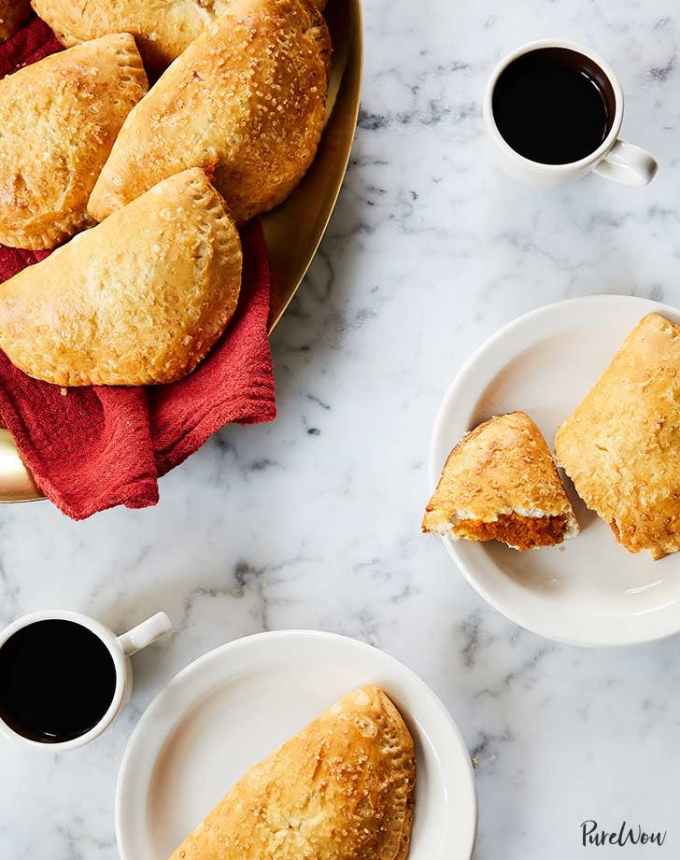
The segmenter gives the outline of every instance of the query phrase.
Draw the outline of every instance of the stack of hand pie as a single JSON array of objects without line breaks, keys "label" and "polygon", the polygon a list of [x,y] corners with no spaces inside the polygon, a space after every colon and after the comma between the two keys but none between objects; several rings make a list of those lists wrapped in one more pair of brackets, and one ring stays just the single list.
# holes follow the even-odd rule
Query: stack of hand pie
[{"label": "stack of hand pie", "polygon": [[[21,249],[52,249],[69,239],[58,251],[0,286],[0,346],[15,365],[33,377],[62,385],[128,385],[174,381],[190,372],[218,339],[236,308],[241,283],[241,247],[236,225],[280,204],[299,182],[316,154],[325,118],[330,50],[329,34],[317,0],[226,0],[205,5],[183,0],[129,0],[74,3],[63,0],[34,0],[33,7],[71,47],[0,80],[0,243]],[[27,4],[10,3],[19,23],[28,13]],[[150,89],[144,65],[153,74],[170,64]]]},{"label": "stack of hand pie", "polygon": [[[646,549],[655,560],[680,549],[680,326],[653,312],[640,321],[589,393],[557,432],[555,443],[557,458],[583,501],[609,525],[617,541],[633,554]],[[518,550],[555,545],[578,532],[578,526],[546,442],[532,420],[522,412],[492,418],[468,433],[450,454],[424,516],[422,530],[475,541],[498,540]]]}]

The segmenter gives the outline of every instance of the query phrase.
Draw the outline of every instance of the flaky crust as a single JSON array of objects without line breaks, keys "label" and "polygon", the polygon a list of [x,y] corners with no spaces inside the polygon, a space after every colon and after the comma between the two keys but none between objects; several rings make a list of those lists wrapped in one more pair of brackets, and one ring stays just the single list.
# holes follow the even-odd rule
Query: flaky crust
[{"label": "flaky crust", "polygon": [[567,536],[578,532],[578,524],[547,445],[539,429],[529,416],[522,412],[515,412],[493,418],[479,425],[462,439],[449,455],[436,488],[427,506],[422,525],[423,531],[450,534],[454,537],[465,536],[465,521],[493,523],[502,515],[517,514],[530,517],[563,516],[567,518]]},{"label": "flaky crust", "polygon": [[236,307],[240,286],[242,258],[238,233],[220,197],[201,170],[193,169],[171,177],[97,227],[81,233],[42,262],[30,266],[0,286],[0,346],[15,365],[33,377],[64,386],[91,385],[131,385],[171,382],[189,373],[217,340]]},{"label": "flaky crust", "polygon": [[0,80],[0,244],[29,249],[48,249],[54,247],[84,226],[89,196],[126,116],[147,91],[147,79],[133,36],[117,33],[50,56]]},{"label": "flaky crust", "polygon": [[657,559],[680,549],[680,326],[654,313],[643,318],[627,338],[608,367],[582,402],[559,429],[556,438],[557,458],[571,479],[584,502],[610,525],[617,539],[632,553],[647,549]]},{"label": "flaky crust", "polygon": [[413,813],[415,778],[415,757],[413,741],[399,712],[383,691],[372,685],[349,694],[245,775],[196,830],[175,850],[170,860],[359,860],[404,860],[408,855]]},{"label": "flaky crust", "polygon": [[29,0],[0,0],[0,42],[4,42],[16,33],[19,28],[28,17],[31,9]]},{"label": "flaky crust", "polygon": [[88,209],[93,218],[101,220],[161,179],[189,166],[199,166],[213,172],[213,180],[238,223],[278,204],[293,190],[314,158],[324,124],[327,83],[327,64],[330,47],[328,31],[321,14],[303,0],[235,0],[211,31],[198,38],[167,71],[127,119],[92,194]]},{"label": "flaky crust", "polygon": [[[231,0],[115,0],[90,0],[86,3],[69,0],[33,0],[33,6],[38,15],[48,23],[66,46],[112,33],[125,32],[132,33],[137,39],[143,58],[149,69],[161,72],[221,15],[227,10]],[[315,4],[322,10],[326,3],[320,0]],[[28,7],[28,0],[18,0],[19,4]],[[4,5],[12,5],[12,0],[4,0]]]}]

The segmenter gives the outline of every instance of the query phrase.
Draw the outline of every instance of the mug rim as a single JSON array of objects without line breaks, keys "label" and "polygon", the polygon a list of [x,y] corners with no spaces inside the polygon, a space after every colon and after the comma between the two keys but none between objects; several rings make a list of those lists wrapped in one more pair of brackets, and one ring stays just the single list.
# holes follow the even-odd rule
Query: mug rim
[{"label": "mug rim", "polygon": [[[513,156],[532,169],[538,169],[549,174],[557,175],[582,169],[600,160],[613,146],[618,138],[623,121],[624,105],[623,92],[617,77],[613,70],[599,54],[567,40],[545,38],[528,42],[506,55],[498,62],[489,79],[484,99],[483,110],[489,128],[496,142],[508,154]],[[503,71],[513,62],[525,55],[544,48],[560,48],[582,54],[597,64],[607,78],[614,94],[615,112],[611,128],[604,140],[594,151],[579,160],[558,164],[551,164],[530,159],[515,150],[505,139],[498,128],[494,117],[492,100],[495,87]]]},{"label": "mug rim", "polygon": [[122,650],[115,635],[106,627],[95,619],[77,612],[65,610],[48,610],[31,612],[14,620],[0,632],[0,650],[10,638],[19,631],[41,621],[56,620],[70,621],[84,627],[97,636],[106,647],[113,661],[116,674],[116,683],[111,703],[99,721],[85,733],[66,741],[50,743],[33,740],[17,732],[0,717],[0,733],[9,739],[32,747],[50,751],[61,751],[78,748],[92,741],[110,725],[121,709],[128,677],[127,659]]}]

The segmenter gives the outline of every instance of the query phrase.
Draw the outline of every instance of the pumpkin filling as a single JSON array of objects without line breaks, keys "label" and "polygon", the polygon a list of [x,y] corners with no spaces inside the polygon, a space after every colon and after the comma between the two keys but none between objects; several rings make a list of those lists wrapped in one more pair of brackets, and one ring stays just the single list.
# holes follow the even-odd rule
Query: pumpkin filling
[{"label": "pumpkin filling", "polygon": [[460,537],[475,541],[485,541],[496,540],[522,551],[538,547],[555,545],[563,541],[567,527],[566,515],[538,517],[527,517],[514,513],[500,515],[495,522],[484,522],[472,520],[460,521],[455,524],[455,533]]}]

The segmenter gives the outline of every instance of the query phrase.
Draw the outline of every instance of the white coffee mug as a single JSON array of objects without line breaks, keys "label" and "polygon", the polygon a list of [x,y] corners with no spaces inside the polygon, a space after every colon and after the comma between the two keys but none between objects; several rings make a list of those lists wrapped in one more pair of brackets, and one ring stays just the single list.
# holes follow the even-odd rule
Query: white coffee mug
[{"label": "white coffee mug", "polygon": [[[653,156],[643,149],[623,141],[619,136],[623,120],[624,102],[622,89],[612,69],[597,55],[574,44],[559,40],[546,39],[531,42],[519,48],[504,58],[496,67],[489,81],[483,104],[483,111],[486,128],[494,144],[502,168],[513,177],[541,186],[554,186],[580,177],[592,171],[604,177],[629,186],[644,186],[650,183],[656,174],[658,165]],[[557,48],[572,51],[584,56],[598,67],[611,88],[614,100],[614,117],[607,136],[598,148],[582,159],[564,164],[552,164],[533,161],[521,155],[508,144],[501,134],[494,118],[493,107],[493,95],[496,84],[503,71],[514,61],[528,53],[544,48]]]},{"label": "white coffee mug", "polygon": [[155,642],[158,638],[172,630],[171,621],[165,613],[159,612],[121,636],[116,635],[101,623],[87,616],[71,611],[39,611],[24,616],[14,621],[0,633],[0,649],[18,631],[38,622],[50,620],[68,621],[81,625],[95,635],[106,647],[112,659],[115,672],[115,687],[113,697],[107,710],[97,724],[85,733],[67,741],[52,743],[37,741],[18,733],[0,717],[0,733],[10,740],[55,752],[77,748],[89,743],[101,734],[121,712],[129,700],[133,685],[133,674],[130,656]]}]

